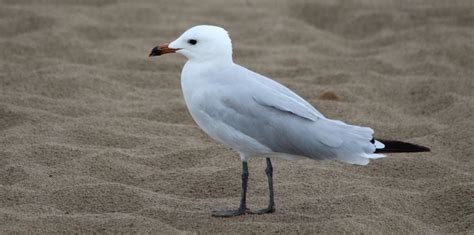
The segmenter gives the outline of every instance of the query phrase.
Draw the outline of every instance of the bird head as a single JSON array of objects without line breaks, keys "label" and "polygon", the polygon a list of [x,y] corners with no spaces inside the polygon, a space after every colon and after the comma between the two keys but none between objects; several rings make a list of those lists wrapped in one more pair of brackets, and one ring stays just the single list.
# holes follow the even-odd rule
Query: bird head
[{"label": "bird head", "polygon": [[201,25],[190,28],[175,40],[170,43],[161,44],[158,46],[153,48],[149,54],[150,57],[154,56],[158,56],[170,53],[175,53],[183,55],[189,60],[197,61],[222,60],[232,60],[232,43],[227,31],[220,27],[207,25]]}]

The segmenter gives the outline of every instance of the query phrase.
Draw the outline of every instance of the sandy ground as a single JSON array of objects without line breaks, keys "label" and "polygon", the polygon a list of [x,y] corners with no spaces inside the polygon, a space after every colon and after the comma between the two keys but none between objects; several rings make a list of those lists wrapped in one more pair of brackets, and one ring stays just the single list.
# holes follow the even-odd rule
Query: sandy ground
[{"label": "sandy ground", "polygon": [[[474,232],[474,146],[474,9],[472,1],[362,1],[337,3],[333,1],[257,1],[175,1],[57,0],[0,0],[0,232],[161,232],[165,233],[198,232],[363,233],[421,233]],[[240,162],[236,153],[216,143],[199,130],[188,114],[181,93],[179,75],[185,59],[177,55],[147,59],[148,50],[159,43],[171,41],[187,28],[200,24],[213,24],[225,27],[233,38],[236,62],[283,83],[307,99],[328,117],[374,128],[378,137],[412,142],[430,147],[432,153],[400,154],[373,161],[366,168],[336,162],[296,161],[274,161],[277,212],[261,216],[250,215],[234,218],[214,218],[209,215],[215,207],[237,207],[240,187]],[[266,205],[267,191],[264,159],[250,161],[249,204],[252,209]]]}]

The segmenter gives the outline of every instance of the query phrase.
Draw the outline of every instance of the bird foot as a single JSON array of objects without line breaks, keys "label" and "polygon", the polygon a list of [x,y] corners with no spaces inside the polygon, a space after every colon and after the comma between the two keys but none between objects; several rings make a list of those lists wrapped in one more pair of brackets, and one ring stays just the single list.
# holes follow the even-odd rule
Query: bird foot
[{"label": "bird foot", "polygon": [[240,208],[236,210],[226,209],[222,209],[214,210],[212,214],[212,216],[217,217],[231,217],[243,215],[249,210],[247,209]]},{"label": "bird foot", "polygon": [[256,210],[248,210],[247,213],[250,214],[262,214],[271,213],[275,212],[275,208],[273,207],[269,207],[265,208]]}]

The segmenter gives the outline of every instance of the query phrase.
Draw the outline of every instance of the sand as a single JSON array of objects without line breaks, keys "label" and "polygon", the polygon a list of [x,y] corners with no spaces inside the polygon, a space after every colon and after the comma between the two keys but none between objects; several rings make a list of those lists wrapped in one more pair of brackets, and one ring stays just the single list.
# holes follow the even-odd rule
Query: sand
[{"label": "sand", "polygon": [[[252,233],[474,233],[474,146],[474,7],[471,0],[459,1],[285,1],[199,1],[33,0],[0,0],[0,233],[15,232],[49,233],[54,232],[150,232],[173,233],[189,232]],[[407,141],[431,147],[431,153],[399,154],[373,161],[366,168],[337,162],[295,161],[275,160],[274,167],[277,212],[269,215],[249,215],[233,218],[212,218],[211,211],[216,208],[238,206],[241,164],[236,153],[210,139],[195,125],[185,107],[180,88],[180,70],[186,59],[177,55],[148,59],[148,51],[159,43],[171,41],[187,28],[199,24],[213,24],[225,27],[233,38],[236,62],[285,84],[309,101],[328,117],[374,128],[377,137]],[[249,208],[265,207],[267,195],[264,159],[250,160]]]}]

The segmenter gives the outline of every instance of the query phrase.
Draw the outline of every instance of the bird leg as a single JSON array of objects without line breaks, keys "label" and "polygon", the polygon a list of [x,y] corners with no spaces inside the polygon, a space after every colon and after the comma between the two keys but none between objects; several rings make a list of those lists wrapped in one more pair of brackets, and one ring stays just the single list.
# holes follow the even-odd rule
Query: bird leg
[{"label": "bird leg", "polygon": [[267,208],[260,209],[253,211],[248,211],[248,213],[253,214],[258,214],[273,213],[275,210],[274,196],[273,185],[273,169],[272,164],[270,158],[266,158],[267,167],[266,167],[265,171],[267,176],[269,188],[269,203]]},{"label": "bird leg", "polygon": [[248,164],[245,160],[242,163],[242,184],[241,197],[240,204],[239,208],[235,210],[221,209],[213,211],[213,212],[212,216],[219,217],[230,217],[237,216],[245,214],[248,209],[247,210],[246,203],[246,199],[247,185],[249,173],[248,170]]}]

